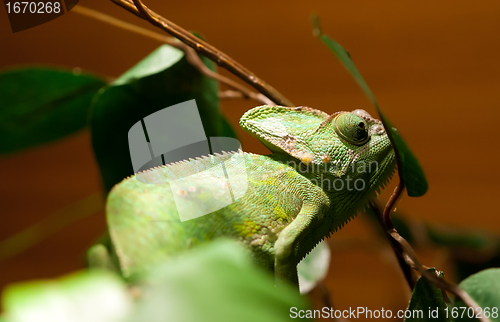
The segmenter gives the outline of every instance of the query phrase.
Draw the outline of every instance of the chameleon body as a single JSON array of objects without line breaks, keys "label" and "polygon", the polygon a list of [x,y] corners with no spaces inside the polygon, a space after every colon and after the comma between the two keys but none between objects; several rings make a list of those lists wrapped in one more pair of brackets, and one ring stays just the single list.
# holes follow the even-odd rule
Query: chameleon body
[{"label": "chameleon body", "polygon": [[[297,265],[321,240],[340,228],[366,206],[368,202],[387,183],[395,169],[395,155],[382,124],[364,111],[340,112],[331,115],[306,107],[293,108],[272,106],[261,106],[250,110],[240,119],[240,126],[261,141],[272,151],[272,155],[259,155],[238,151],[212,155],[155,168],[140,173],[140,180],[135,176],[127,178],[112,189],[107,201],[107,217],[111,237],[123,274],[128,277],[153,267],[155,263],[196,245],[221,237],[236,238],[249,247],[258,264],[274,272],[277,280],[285,280],[297,285]],[[192,210],[206,215],[185,221],[179,219],[179,199],[186,211]],[[210,212],[229,186],[231,190],[231,203],[217,210]]]}]

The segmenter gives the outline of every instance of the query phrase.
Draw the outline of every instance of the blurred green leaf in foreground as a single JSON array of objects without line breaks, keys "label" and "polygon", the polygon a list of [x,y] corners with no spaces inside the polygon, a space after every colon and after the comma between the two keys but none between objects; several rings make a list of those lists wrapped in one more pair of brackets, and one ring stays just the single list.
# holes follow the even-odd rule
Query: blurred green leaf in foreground
[{"label": "blurred green leaf in foreground", "polygon": [[[271,274],[255,266],[247,249],[235,241],[220,240],[199,247],[162,263],[145,275],[128,292],[124,283],[117,275],[101,270],[93,270],[75,274],[53,281],[30,282],[9,286],[2,296],[2,303],[5,312],[3,318],[8,322],[100,322],[151,322],[160,321],[195,322],[199,321],[210,322],[230,321],[251,322],[268,322],[289,321],[292,306],[301,311],[307,309],[306,301],[293,289],[286,285],[274,286],[274,279]],[[138,298],[135,304],[132,303],[132,293]]]}]

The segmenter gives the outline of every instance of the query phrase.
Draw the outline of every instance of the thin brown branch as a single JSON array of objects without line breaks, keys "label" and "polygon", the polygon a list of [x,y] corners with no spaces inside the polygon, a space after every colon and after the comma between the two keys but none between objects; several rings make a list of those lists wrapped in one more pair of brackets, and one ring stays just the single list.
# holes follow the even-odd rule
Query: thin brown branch
[{"label": "thin brown branch", "polygon": [[[396,240],[392,238],[387,238],[393,250],[396,257],[397,261],[410,288],[413,289],[416,281],[412,271],[413,265],[409,265],[404,257],[402,248],[400,244]],[[392,220],[386,221],[377,203],[375,202],[371,202],[371,207],[375,213],[378,220],[380,224],[387,233],[389,229],[394,229],[393,225]],[[394,194],[393,194],[387,205],[389,205]],[[396,198],[393,199],[396,200]]]},{"label": "thin brown branch", "polygon": [[449,282],[444,279],[437,276],[427,271],[427,268],[422,265],[418,260],[412,248],[407,241],[394,230],[390,235],[401,244],[404,250],[412,260],[415,264],[416,268],[426,279],[430,281],[443,290],[447,291],[457,296],[463,300],[466,305],[474,309],[475,312],[479,312],[479,320],[485,322],[491,321],[482,314],[482,310],[478,310],[479,306],[468,294],[468,293],[461,289],[455,284]]},{"label": "thin brown branch", "polygon": [[394,229],[394,227],[391,216],[391,211],[396,208],[395,207],[396,203],[398,202],[402,195],[403,190],[404,192],[405,186],[403,180],[400,179],[399,183],[398,184],[393,193],[389,199],[384,210],[383,215],[383,219],[386,228]]},{"label": "thin brown branch", "polygon": [[253,99],[262,104],[271,105],[275,105],[274,103],[259,93],[253,92],[240,84],[211,70],[205,66],[199,57],[193,49],[185,44],[172,37],[162,35],[152,31],[118,19],[95,10],[78,5],[72,11],[83,15],[135,33],[161,42],[181,50],[184,52],[189,63],[199,70],[203,74],[208,77],[212,78],[241,93],[240,97]]},{"label": "thin brown branch", "polygon": [[[394,227],[390,215],[391,212],[400,198],[404,189],[404,184],[401,179],[400,182],[395,189],[384,210],[383,219],[381,221],[386,231],[392,238],[390,239],[391,245],[395,245],[394,249],[397,256],[402,258],[406,263],[407,265],[420,272],[422,276],[443,290],[451,293],[461,298],[467,306],[473,308],[475,312],[478,312],[479,305],[463,290],[456,285],[447,281],[443,278],[429,272],[427,267],[420,263],[413,249],[410,245],[397,231]],[[483,315],[481,310],[479,310],[479,320],[483,322],[489,322],[490,320]],[[381,217],[379,211],[377,217]]]},{"label": "thin brown branch", "polygon": [[211,78],[215,79],[240,93],[242,98],[250,98],[255,100],[262,104],[269,105],[277,105],[262,94],[253,92],[236,82],[211,70],[207,67],[204,64],[194,50],[182,43],[178,43],[183,45],[183,50],[185,50],[186,55],[186,59],[202,73],[207,76]]},{"label": "thin brown branch", "polygon": [[231,90],[226,90],[224,91],[220,91],[218,95],[219,97],[219,98],[223,99],[228,98],[232,99],[237,98],[242,98],[243,96],[240,92]]},{"label": "thin brown branch", "polygon": [[171,22],[143,5],[140,0],[110,0],[138,16],[150,22],[178,39],[198,52],[212,60],[238,77],[253,87],[272,101],[284,106],[293,106],[292,102],[285,97],[271,86],[258,77],[252,72],[226,54],[195,36],[179,26]]},{"label": "thin brown branch", "polygon": [[[219,98],[223,99],[226,98],[232,98],[230,99],[237,98],[247,98],[243,93],[239,91],[230,90],[226,90],[224,91],[220,91],[219,94]],[[275,105],[274,103],[261,93],[253,93],[252,91],[250,98],[251,98],[260,102],[266,105]]]}]

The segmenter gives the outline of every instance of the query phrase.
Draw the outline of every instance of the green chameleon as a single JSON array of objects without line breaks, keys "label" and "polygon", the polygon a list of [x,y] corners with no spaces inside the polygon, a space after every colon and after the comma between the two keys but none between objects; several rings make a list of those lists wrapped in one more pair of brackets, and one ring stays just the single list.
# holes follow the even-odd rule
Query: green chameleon
[{"label": "green chameleon", "polygon": [[[287,281],[298,286],[297,265],[319,242],[341,227],[366,206],[387,183],[395,170],[395,155],[382,123],[363,110],[330,114],[306,107],[259,106],[246,112],[240,120],[241,127],[260,140],[273,152],[269,156],[234,151],[187,160],[151,169],[125,179],[113,188],[107,200],[107,219],[116,258],[125,277],[129,277],[153,267],[157,263],[195,245],[221,237],[237,238],[249,248],[257,264],[274,272],[277,281]],[[180,213],[187,214],[193,219],[181,221]]]}]

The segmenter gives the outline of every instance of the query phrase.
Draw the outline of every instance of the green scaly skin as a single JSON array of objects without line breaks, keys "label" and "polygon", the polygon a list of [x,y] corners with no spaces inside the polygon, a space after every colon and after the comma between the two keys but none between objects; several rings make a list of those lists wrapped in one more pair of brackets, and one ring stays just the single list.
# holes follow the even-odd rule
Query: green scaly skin
[{"label": "green scaly skin", "polygon": [[[381,123],[362,110],[336,113],[330,116],[320,111],[304,107],[292,108],[269,106],[260,106],[249,111],[240,119],[240,125],[264,143],[274,153],[267,155],[233,152],[180,162],[148,170],[140,174],[142,181],[161,183],[155,184],[141,182],[134,176],[126,179],[113,188],[107,200],[107,219],[114,248],[123,274],[128,278],[149,269],[159,262],[195,245],[221,237],[235,238],[248,246],[258,264],[274,272],[277,279],[298,285],[296,266],[321,240],[340,228],[366,206],[368,202],[387,183],[395,169],[395,155]],[[181,198],[186,208],[202,212],[216,204],[229,185],[237,200],[218,210],[181,223],[174,198]],[[173,176],[185,189],[171,187]],[[232,181],[222,175],[222,162]],[[244,174],[239,176],[230,176],[236,173]]]}]

